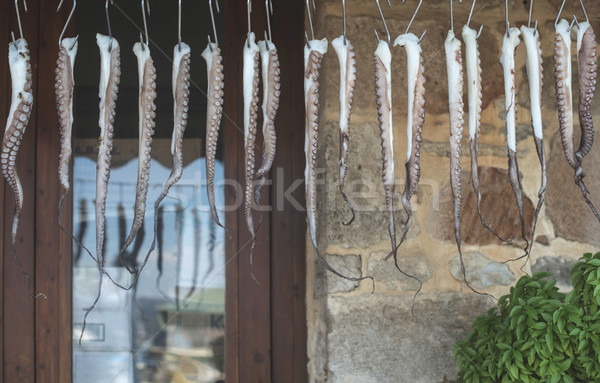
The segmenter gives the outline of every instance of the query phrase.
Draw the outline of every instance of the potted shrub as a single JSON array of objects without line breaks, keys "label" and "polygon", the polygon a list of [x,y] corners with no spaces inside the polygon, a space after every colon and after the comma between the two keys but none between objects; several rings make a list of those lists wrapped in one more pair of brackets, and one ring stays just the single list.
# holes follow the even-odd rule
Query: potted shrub
[{"label": "potted shrub", "polygon": [[587,253],[576,263],[571,272],[573,290],[566,295],[558,291],[554,280],[548,279],[549,273],[537,273],[531,276],[524,276],[511,288],[510,293],[500,298],[497,308],[493,308],[485,315],[479,316],[472,325],[472,330],[466,339],[455,346],[454,356],[457,360],[459,371],[458,382],[502,383],[506,382],[551,383],[600,382],[600,252],[594,255]]}]

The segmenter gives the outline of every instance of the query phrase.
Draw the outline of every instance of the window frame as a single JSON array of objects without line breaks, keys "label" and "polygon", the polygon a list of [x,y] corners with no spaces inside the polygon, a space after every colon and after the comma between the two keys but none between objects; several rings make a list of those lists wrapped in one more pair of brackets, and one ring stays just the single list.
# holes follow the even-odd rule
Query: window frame
[{"label": "window frame", "polygon": [[[273,211],[265,211],[254,251],[254,272],[262,283],[258,284],[250,277],[248,245],[249,237],[243,220],[243,209],[226,212],[227,233],[226,262],[226,378],[228,383],[247,382],[307,382],[306,321],[306,236],[305,211],[297,210],[282,194],[304,177],[304,143],[303,76],[304,2],[280,2],[271,23],[273,39],[280,49],[282,93],[277,121],[277,155],[271,175],[272,185],[263,192],[263,206],[274,206]],[[69,2],[56,14],[56,3],[42,0],[28,0],[28,13],[21,12],[23,31],[29,44],[34,81],[34,109],[17,161],[25,196],[25,207],[19,230],[17,254],[32,278],[34,291],[44,293],[50,298],[33,300],[27,296],[27,282],[12,259],[9,240],[14,206],[12,196],[2,179],[0,194],[5,214],[0,222],[0,244],[4,254],[0,282],[0,342],[0,377],[7,382],[63,383],[72,381],[72,258],[71,239],[60,230],[57,221],[59,192],[57,172],[59,137],[54,91],[57,41],[71,8]],[[235,0],[225,0],[225,37],[220,40],[224,50],[225,80],[225,116],[221,136],[225,141],[225,177],[244,185],[243,135],[236,126],[243,126],[241,79],[242,47],[247,31],[246,5]],[[0,64],[0,79],[7,85],[10,80],[6,58],[11,30],[18,31],[13,1],[2,1],[0,7]],[[254,1],[251,26],[255,32],[266,28],[264,3]],[[62,223],[68,231],[72,226],[72,200],[70,196],[64,202]],[[6,116],[10,102],[10,85],[0,93],[0,116]],[[292,196],[304,206],[304,186],[296,187]],[[238,197],[229,187],[226,191],[227,206],[233,206]],[[72,20],[66,34],[74,33],[76,20]]]}]

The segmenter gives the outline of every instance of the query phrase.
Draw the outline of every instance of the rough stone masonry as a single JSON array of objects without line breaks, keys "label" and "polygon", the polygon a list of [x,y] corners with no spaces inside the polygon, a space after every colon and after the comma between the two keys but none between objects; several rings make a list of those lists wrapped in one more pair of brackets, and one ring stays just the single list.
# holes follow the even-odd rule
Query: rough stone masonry
[{"label": "rough stone masonry", "polygon": [[[385,35],[374,0],[347,0],[347,35],[356,49],[357,77],[351,123],[350,155],[346,189],[357,211],[357,219],[349,228],[340,224],[351,215],[338,191],[338,103],[339,71],[337,58],[332,48],[324,57],[321,78],[321,135],[318,164],[322,184],[318,188],[319,247],[336,269],[349,276],[371,275],[376,279],[375,292],[371,294],[371,282],[351,283],[326,272],[316,259],[311,245],[307,243],[308,281],[307,307],[310,382],[338,383],[434,383],[455,381],[457,370],[452,355],[454,344],[466,336],[474,318],[496,304],[493,300],[473,294],[462,282],[453,234],[449,180],[449,126],[446,71],[443,44],[450,23],[448,0],[425,1],[410,30],[418,35],[428,29],[422,44],[426,79],[426,115],[421,153],[422,175],[417,195],[413,197],[414,221],[407,240],[398,251],[399,263],[404,270],[419,277],[425,285],[415,301],[414,318],[410,311],[417,284],[399,273],[391,262],[382,261],[390,250],[381,174],[381,151],[374,91],[373,51],[377,47],[373,29]],[[559,138],[555,103],[552,53],[553,25],[561,0],[535,0],[532,20],[538,20],[544,60],[543,117],[549,177],[546,203],[540,215],[531,261],[524,269],[528,273],[547,270],[555,274],[562,289],[569,287],[568,272],[574,261],[585,252],[600,251],[600,226],[582,199],[564,155]],[[504,2],[479,0],[470,26],[485,25],[480,40],[484,96],[479,160],[483,214],[491,226],[503,237],[519,237],[518,211],[508,181],[502,71],[499,59],[504,27]],[[468,138],[466,133],[463,148],[463,243],[468,277],[475,287],[499,297],[522,275],[521,262],[505,265],[501,262],[521,255],[523,243],[502,244],[480,225],[476,210],[476,200],[470,183]],[[525,45],[517,48],[518,155],[525,200],[527,225],[531,224],[540,181],[540,170],[530,126],[529,93],[525,69]],[[397,203],[403,188],[406,141],[406,56],[403,49],[395,46],[392,50],[392,82]],[[316,37],[332,39],[342,34],[342,1],[318,0],[314,23]],[[404,31],[418,2],[392,0],[393,10],[380,1],[393,39]],[[586,184],[596,205],[600,205],[600,146],[597,142],[583,164],[587,172]],[[527,24],[529,0],[508,0],[511,26]],[[454,2],[455,29],[459,32],[466,21],[471,1]],[[595,31],[600,31],[600,1],[585,2]],[[584,17],[577,1],[567,2],[562,15]],[[600,94],[593,102],[593,118],[600,124]],[[396,215],[398,234],[406,218],[401,208]],[[574,79],[578,78],[576,57],[572,57]],[[577,104],[578,84],[575,80],[573,92]],[[579,130],[575,125],[577,143]]]}]

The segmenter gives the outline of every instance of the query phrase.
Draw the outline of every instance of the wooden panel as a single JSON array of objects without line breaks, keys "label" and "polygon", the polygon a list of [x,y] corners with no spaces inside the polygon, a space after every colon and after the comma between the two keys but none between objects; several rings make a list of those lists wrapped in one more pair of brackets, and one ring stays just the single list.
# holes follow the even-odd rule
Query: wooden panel
[{"label": "wooden panel", "polygon": [[[301,16],[304,11],[304,5],[302,1],[286,2],[286,7],[281,6],[276,8],[277,16],[272,19],[273,41],[278,46],[281,71],[282,90],[278,115],[276,120],[278,152],[272,173],[273,181],[271,203],[273,207],[271,235],[272,311],[272,382],[304,383],[308,381],[307,370],[307,335],[305,298],[306,290],[306,264],[305,260],[306,224],[305,212],[298,206],[305,206],[304,195],[304,184],[296,181],[304,179],[304,119],[303,98],[303,67],[304,20]],[[296,203],[292,203],[284,193],[289,190]]]},{"label": "wooden panel", "polygon": [[[16,263],[12,258],[12,253],[9,239],[14,208],[12,193],[5,193],[4,206],[5,235],[4,248],[4,298],[3,302],[4,318],[4,382],[35,382],[35,343],[33,335],[35,330],[35,302],[28,295],[27,279],[22,275]],[[23,186],[24,206],[17,239],[16,253],[25,269],[33,279],[35,274],[34,263],[35,172],[36,158],[36,127],[37,115],[34,107],[17,159],[17,169]],[[36,95],[37,87],[37,76],[35,72],[38,47],[37,43],[39,12],[38,1],[28,1],[29,12],[25,13],[21,9],[21,17],[25,38],[29,44],[32,65],[34,102],[39,102]],[[12,2],[9,11],[11,29],[18,36],[18,28],[14,8],[14,2]],[[37,303],[43,305],[48,303],[41,299]],[[32,284],[33,291],[37,288]]]},{"label": "wooden panel", "polygon": [[[223,52],[224,58],[225,94],[223,135],[225,142],[225,179],[237,185],[243,178],[243,172],[239,172],[241,162],[238,158],[244,152],[240,145],[241,137],[238,126],[243,117],[241,111],[242,106],[241,92],[237,89],[242,80],[242,75],[238,68],[243,59],[239,46],[243,40],[239,37],[243,32],[243,28],[238,17],[233,17],[238,11],[239,3],[233,0],[229,0],[225,2],[226,24],[226,36],[220,40],[224,42]],[[240,363],[239,350],[240,315],[238,306],[239,296],[238,270],[239,266],[238,249],[239,240],[238,235],[239,231],[237,207],[239,203],[241,189],[234,186],[227,186],[225,190],[225,199],[227,208],[225,224],[228,229],[226,245],[226,372],[227,382],[238,383],[240,379],[239,365]]]},{"label": "wooden panel", "polygon": [[[7,55],[7,48],[9,32],[9,2],[0,2],[0,37],[0,84],[8,84],[9,80],[8,72]],[[0,346],[0,369],[0,377],[4,377],[4,311],[0,309]],[[10,91],[9,86],[4,86],[0,92],[0,116],[5,117],[8,112],[9,93]],[[4,273],[0,271],[0,308],[3,308],[4,284]],[[4,249],[4,219],[0,219],[0,249]],[[5,183],[3,179],[0,182],[0,205],[4,208]],[[5,269],[7,257],[3,256],[0,263],[1,271]]]},{"label": "wooden panel", "polygon": [[[269,212],[262,212],[262,225],[256,232],[256,245],[253,251],[253,273],[257,280],[253,279],[250,264],[250,255],[252,244],[252,239],[246,224],[242,208],[238,215],[240,220],[239,239],[239,274],[240,294],[239,309],[241,314],[240,321],[240,376],[244,377],[243,381],[256,382],[271,382],[271,342],[270,335],[271,331],[270,300],[270,243],[269,239],[270,217]],[[266,26],[264,3],[254,1],[252,12],[252,29],[255,33],[257,41],[263,39],[263,32]],[[246,7],[238,5],[238,13],[241,17],[240,24],[246,28],[240,37],[242,41],[236,48],[241,51],[247,34],[247,18]],[[255,147],[255,157],[259,162],[261,157],[262,142],[259,138]],[[255,228],[258,223],[258,214],[254,209],[253,213]],[[246,169],[241,157],[242,163],[238,162],[239,169]],[[269,198],[267,189],[263,193],[263,198]],[[242,93],[241,83],[238,83],[238,93]],[[238,71],[242,73],[242,65],[236,65]],[[262,85],[259,90],[262,102]],[[243,119],[238,125],[243,128]],[[260,124],[257,130],[262,131]],[[243,136],[240,132],[240,143]]]},{"label": "wooden panel", "polygon": [[[271,382],[270,297],[270,242],[269,238],[270,212],[262,212],[262,224],[257,233],[256,242],[253,252],[254,265],[253,272],[260,284],[252,278],[250,267],[250,254],[252,241],[246,225],[242,206],[236,212],[228,215],[228,227],[236,238],[228,242],[227,255],[228,260],[235,258],[228,268],[227,286],[228,294],[227,310],[228,324],[226,337],[229,350],[227,354],[227,382],[252,381],[250,382]],[[242,72],[243,48],[247,33],[247,18],[246,7],[233,0],[228,0],[226,4],[226,45],[224,52],[226,95],[225,105],[226,165],[226,179],[238,181],[237,195],[227,193],[228,206],[235,206],[235,203],[243,200],[244,172]],[[253,29],[261,40],[266,22],[264,5],[256,1],[252,15]],[[263,193],[263,201],[269,199],[269,193],[267,189]],[[258,215],[255,210],[254,216],[255,226],[258,222]],[[260,151],[256,150],[256,157],[260,159]],[[262,141],[258,140],[257,147],[262,147]],[[231,226],[231,220],[236,220],[235,224]]]},{"label": "wooden panel", "polygon": [[[42,15],[52,15],[52,17],[42,17],[40,21],[40,41],[38,67],[38,96],[37,111],[38,118],[37,131],[36,206],[45,207],[36,209],[36,287],[48,295],[48,300],[37,304],[36,311],[36,383],[57,383],[70,381],[71,365],[71,357],[57,359],[57,355],[70,355],[71,333],[70,307],[71,293],[69,288],[71,279],[70,240],[59,228],[57,220],[60,191],[57,176],[57,169],[60,140],[54,90],[56,60],[58,53],[58,38],[70,11],[69,5],[64,6],[58,14],[54,13],[57,5],[43,0],[40,11]],[[71,221],[70,209],[66,208],[63,214],[67,222]],[[70,207],[70,201],[66,201],[65,205]],[[69,36],[74,35],[72,27]],[[70,345],[65,349],[66,344]]]}]

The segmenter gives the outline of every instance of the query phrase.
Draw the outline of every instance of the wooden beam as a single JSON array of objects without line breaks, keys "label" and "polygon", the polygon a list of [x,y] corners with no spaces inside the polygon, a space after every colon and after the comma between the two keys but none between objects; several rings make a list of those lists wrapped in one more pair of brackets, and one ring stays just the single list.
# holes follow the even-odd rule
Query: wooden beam
[{"label": "wooden beam", "polygon": [[[5,193],[4,204],[4,241],[3,245],[4,265],[4,296],[3,303],[4,319],[3,323],[4,333],[3,345],[4,349],[4,382],[35,382],[35,341],[33,336],[35,329],[35,301],[28,295],[28,282],[12,257],[10,237],[14,207],[13,193]],[[35,104],[16,160],[18,173],[23,187],[24,206],[16,243],[16,253],[25,270],[33,279],[35,275],[35,216],[36,134],[37,114]],[[37,75],[39,4],[39,0],[28,2],[28,13],[20,12],[23,32],[30,51],[33,76],[33,87],[34,103],[38,103],[37,90]],[[16,37],[20,37],[13,1],[8,10],[10,30],[15,32]],[[37,291],[34,283],[32,283],[32,291]],[[39,304],[46,304],[46,302],[41,299]]]},{"label": "wooden beam", "polygon": [[[298,205],[305,206],[304,195],[304,184],[296,181],[304,179],[304,133],[303,82],[303,68],[304,18],[304,3],[300,1],[291,1],[277,7],[277,16],[272,18],[272,28],[273,40],[278,48],[281,71],[281,90],[280,104],[276,122],[277,136],[277,154],[271,176],[273,180],[271,205],[273,206],[271,233],[272,315],[272,382],[304,383],[308,381],[307,370],[307,357],[306,294],[306,216],[304,211],[298,209]],[[297,206],[286,198],[286,191],[292,191],[291,196],[296,200]]]},{"label": "wooden beam", "polygon": [[[41,15],[47,15],[40,18],[37,100],[36,106],[38,118],[37,131],[36,192],[36,206],[44,208],[36,208],[36,237],[35,246],[36,274],[36,287],[48,295],[48,301],[37,301],[35,338],[36,344],[36,383],[51,383],[70,382],[72,366],[71,349],[71,282],[72,276],[71,265],[71,240],[58,227],[58,202],[60,195],[57,171],[60,140],[54,90],[56,61],[58,54],[58,39],[71,9],[69,5],[62,7],[60,12],[56,14],[56,4],[44,0],[40,6]],[[63,221],[69,228],[71,220],[71,198],[64,202]],[[74,30],[72,22],[68,36],[74,36]],[[67,354],[70,357],[59,357]]]}]

